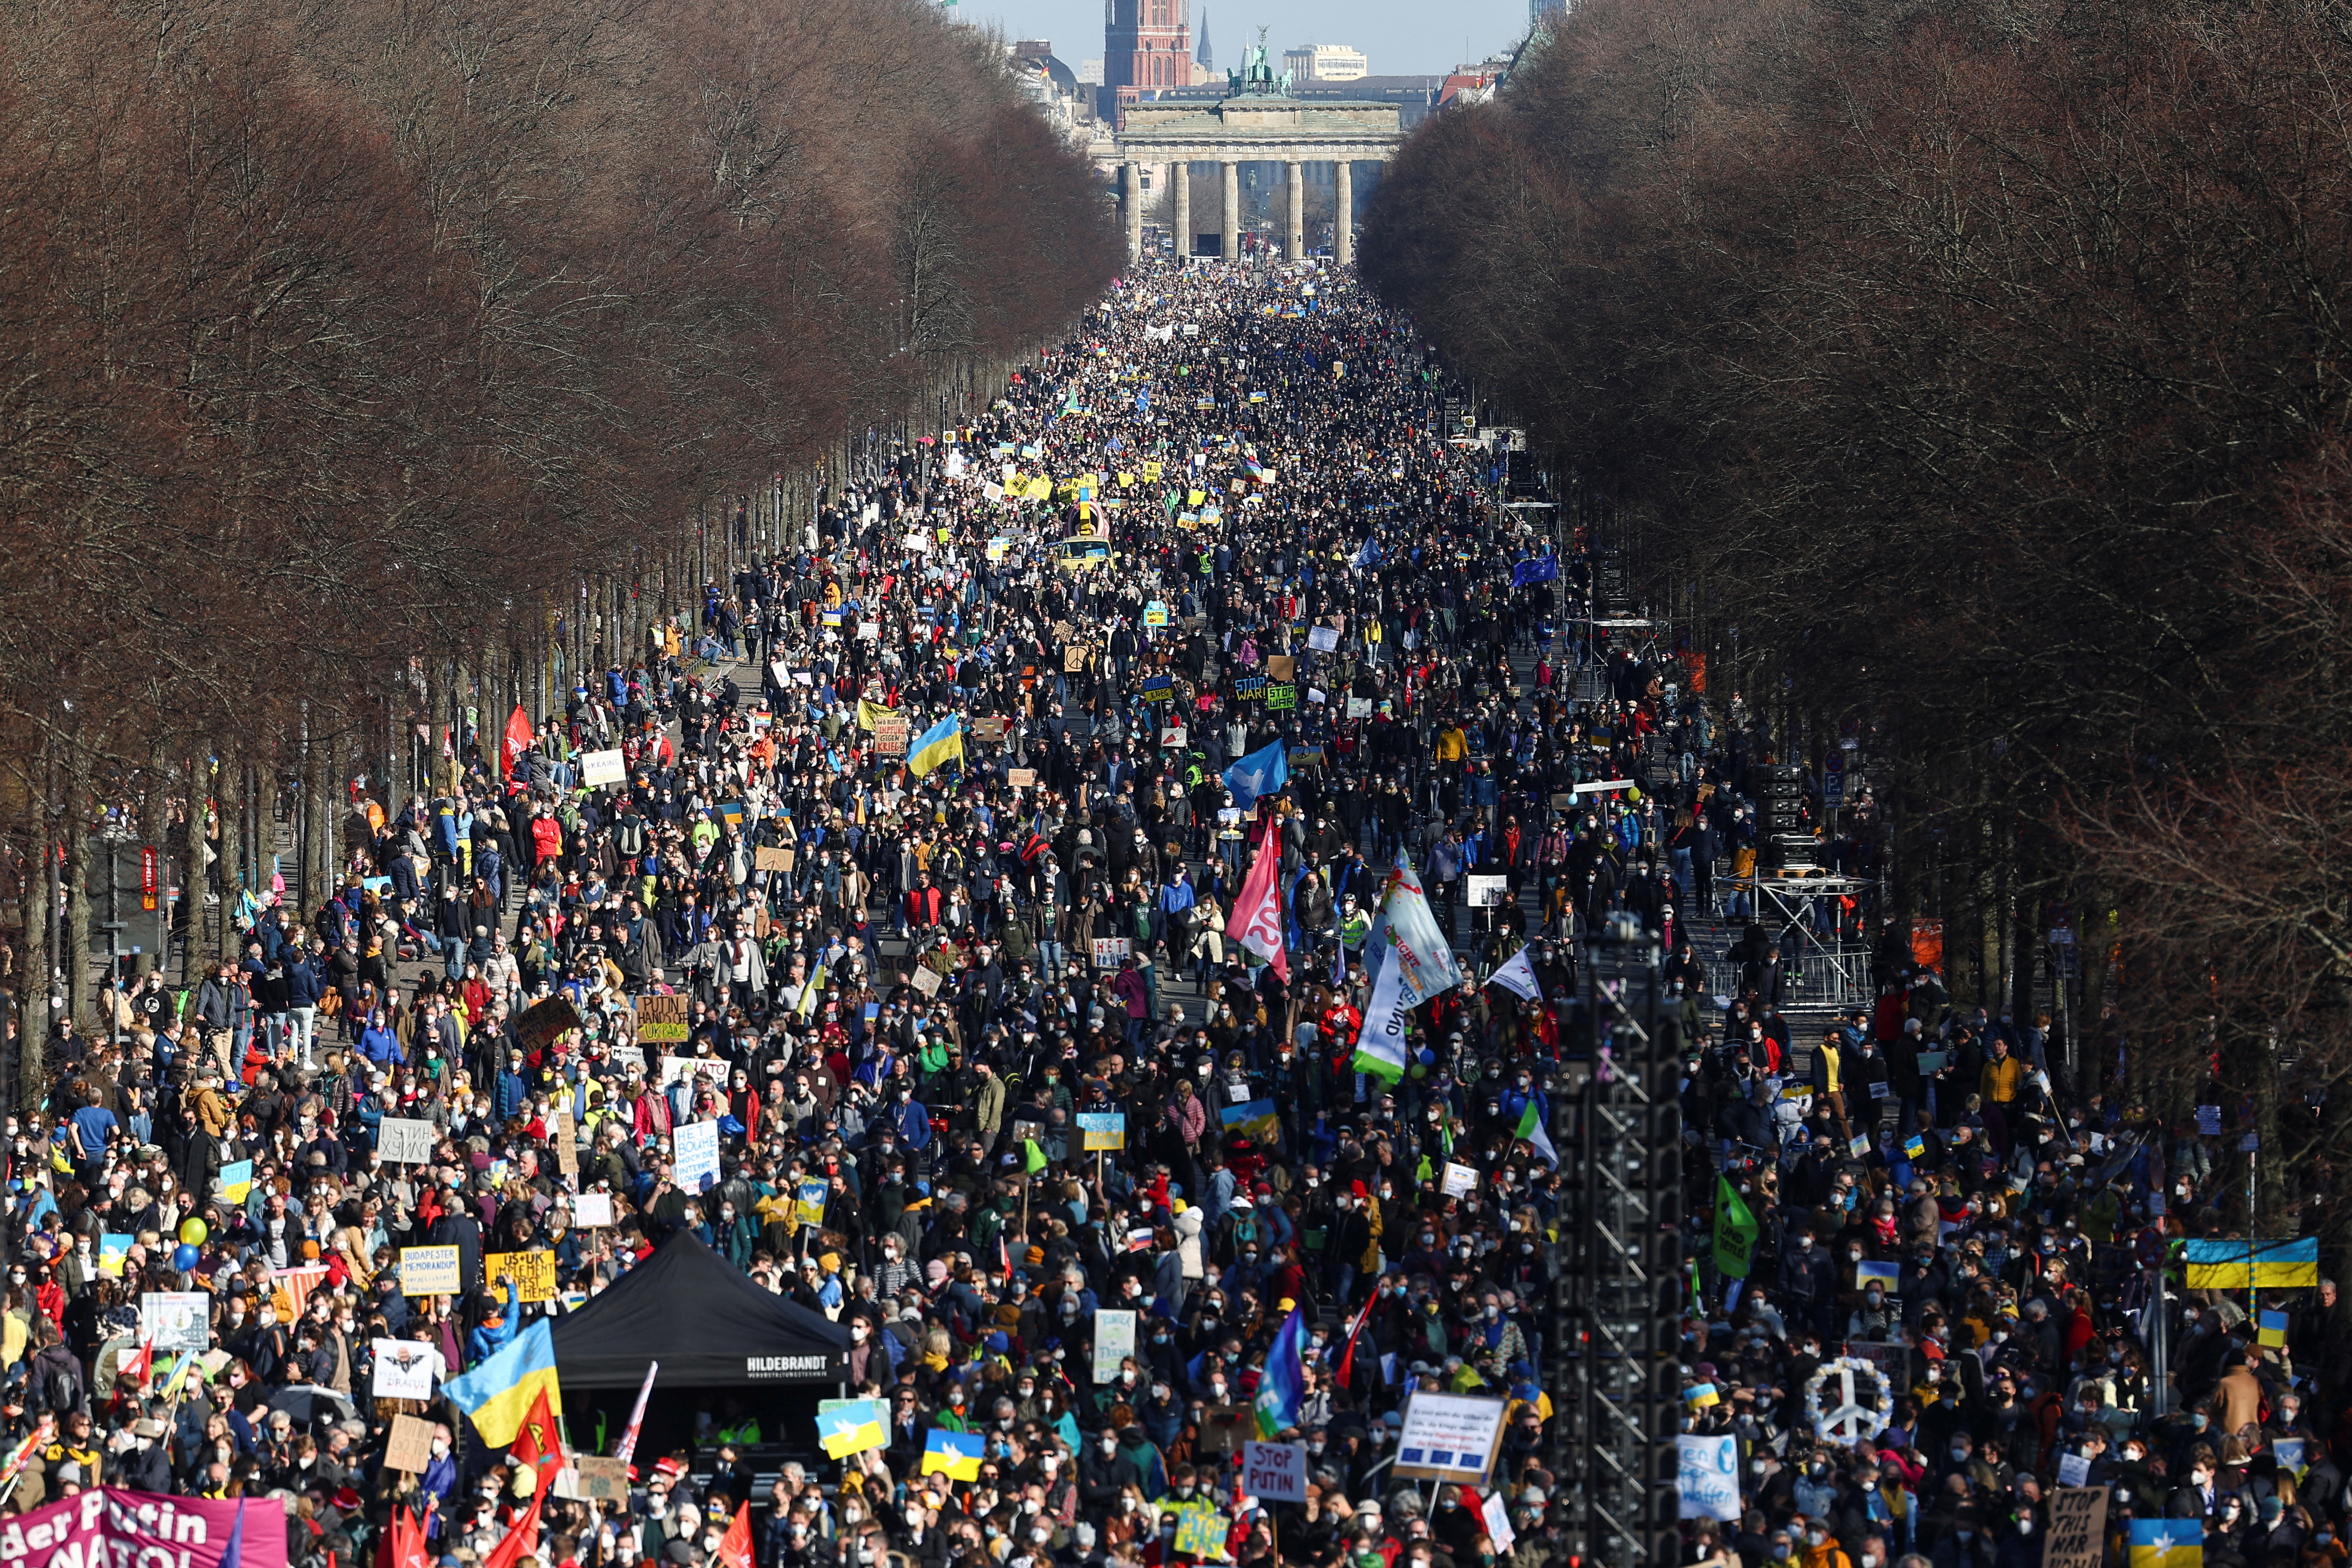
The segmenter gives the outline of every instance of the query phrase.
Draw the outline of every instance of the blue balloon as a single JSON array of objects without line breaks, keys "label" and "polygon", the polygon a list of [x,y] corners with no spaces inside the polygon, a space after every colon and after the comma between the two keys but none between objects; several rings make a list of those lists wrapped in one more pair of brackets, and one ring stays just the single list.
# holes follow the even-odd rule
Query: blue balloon
[{"label": "blue balloon", "polygon": [[172,1259],[173,1269],[183,1272],[192,1270],[201,1259],[197,1247],[182,1242],[176,1247]]}]

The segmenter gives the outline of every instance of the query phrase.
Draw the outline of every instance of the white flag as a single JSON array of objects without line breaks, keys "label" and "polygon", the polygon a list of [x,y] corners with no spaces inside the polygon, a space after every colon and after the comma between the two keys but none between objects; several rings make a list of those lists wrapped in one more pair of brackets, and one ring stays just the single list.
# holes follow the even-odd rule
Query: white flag
[{"label": "white flag", "polygon": [[1390,941],[1382,962],[1394,960],[1402,971],[1402,981],[1408,1007],[1417,1006],[1466,981],[1429,906],[1424,893],[1407,858],[1401,855],[1385,891],[1381,908],[1381,925],[1386,928]]},{"label": "white flag", "polygon": [[[1351,1064],[1352,1071],[1378,1075],[1392,1085],[1403,1077],[1409,1060],[1406,1046],[1406,1030],[1412,1004],[1406,998],[1402,977],[1403,967],[1391,949],[1383,954],[1374,971],[1373,986],[1367,1003]],[[1367,941],[1367,966],[1372,967],[1374,943],[1388,949],[1387,930],[1384,921]]]},{"label": "white flag", "polygon": [[1516,1532],[1509,1521],[1507,1509],[1500,1491],[1490,1490],[1485,1496],[1480,1507],[1480,1515],[1496,1554],[1508,1553],[1516,1541]]},{"label": "white flag", "polygon": [[1538,1001],[1542,995],[1531,959],[1532,944],[1523,946],[1512,958],[1487,977],[1486,984],[1500,987],[1527,1001]]}]

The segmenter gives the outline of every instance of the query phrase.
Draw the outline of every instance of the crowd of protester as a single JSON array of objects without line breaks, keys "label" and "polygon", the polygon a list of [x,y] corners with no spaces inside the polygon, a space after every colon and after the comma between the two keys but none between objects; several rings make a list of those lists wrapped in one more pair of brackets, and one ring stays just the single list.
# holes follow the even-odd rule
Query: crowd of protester
[{"label": "crowd of protester", "polygon": [[[1896,975],[1879,1008],[1801,1043],[1781,1014],[1779,936],[1754,923],[1756,742],[1740,706],[1705,699],[1691,664],[1590,629],[1594,566],[1570,522],[1509,486],[1496,453],[1460,438],[1410,329],[1330,267],[1142,269],[981,414],[826,500],[804,548],[709,585],[699,613],[509,733],[489,714],[440,778],[405,800],[355,794],[341,889],[315,911],[256,897],[232,961],[107,994],[102,1028],[51,1031],[47,1100],[8,1119],[5,1510],[20,1512],[97,1485],[285,1501],[295,1562],[352,1561],[413,1510],[439,1563],[740,1563],[744,1509],[760,1568],[1293,1562],[1335,1568],[1528,1568],[1568,1558],[1576,1531],[1553,1436],[1553,1273],[1566,1197],[1544,1140],[1584,933],[1622,911],[1661,941],[1691,1048],[1687,1122],[1756,1222],[1745,1277],[1698,1269],[1687,1342],[1692,1433],[1738,1438],[1740,1517],[1687,1523],[1688,1561],[2022,1568],[2067,1454],[2127,1510],[2209,1515],[2214,1551],[2336,1562],[2343,1483],[2326,1461],[2331,1291],[2303,1291],[2282,1349],[2227,1296],[2148,1298],[2162,1239],[2228,1216],[2228,1161],[2054,1075],[2047,1024],[1955,1010],[1928,973]],[[838,1461],[745,1408],[713,1408],[690,1445],[637,1457],[628,1502],[526,1504],[533,1473],[499,1463],[448,1406],[373,1396],[379,1343],[421,1341],[450,1376],[510,1344],[525,1320],[575,1311],[680,1231],[850,1333],[848,1385],[887,1405],[887,1441]],[[1415,867],[1471,980],[1415,1009],[1406,1071],[1360,1071],[1367,937],[1401,856]],[[1234,1468],[1277,1332],[1300,1321],[1305,1503],[1244,1500]],[[1501,1445],[1481,1487],[1394,1479],[1403,1405],[1418,1390],[1501,1400]],[[1814,1372],[1850,1348],[1888,1375],[1882,1427],[1860,1445],[1822,1439],[1806,1413]],[[211,1303],[204,1354],[143,1347],[141,1296],[191,1290]],[[1235,903],[1262,847],[1279,861],[1283,962],[1244,945]],[[406,1296],[396,1260],[405,1245],[457,1246],[466,1290]],[[551,1251],[555,1299],[523,1303],[483,1256]],[[698,1121],[720,1129],[719,1176],[680,1180],[673,1137]],[[984,1437],[971,1478],[925,1473],[929,1433]],[[392,1418],[437,1422],[422,1470],[383,1463]],[[1095,1379],[1097,1315],[1138,1312],[1134,1353]],[[433,1124],[428,1162],[382,1158],[384,1118]],[[682,997],[685,1040],[641,1040],[635,1002]],[[561,996],[580,1026],[525,1040],[516,1019]],[[1288,777],[1262,795],[1230,774],[1273,745]],[[1088,1153],[1076,1117],[1123,1113],[1123,1148]],[[1174,1536],[1198,1503],[1230,1521],[1214,1552]],[[2150,1376],[2147,1333],[2175,1315],[2169,1393]],[[1740,939],[1709,963],[1696,928],[1729,915]],[[1832,852],[1871,854],[1866,805]],[[575,1224],[582,1197],[612,1202],[612,1227]],[[1896,1263],[1900,1282],[1863,1288],[1862,1261]],[[808,1181],[826,1187],[821,1224],[799,1223]]]}]

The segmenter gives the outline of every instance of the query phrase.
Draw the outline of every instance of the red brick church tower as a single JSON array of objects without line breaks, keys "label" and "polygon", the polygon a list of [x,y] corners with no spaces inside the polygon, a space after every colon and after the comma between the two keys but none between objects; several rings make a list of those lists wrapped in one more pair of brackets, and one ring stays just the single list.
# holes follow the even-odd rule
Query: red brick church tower
[{"label": "red brick church tower", "polygon": [[1114,89],[1121,108],[1147,91],[1191,85],[1192,63],[1188,0],[1108,0],[1103,78],[1106,89]]}]

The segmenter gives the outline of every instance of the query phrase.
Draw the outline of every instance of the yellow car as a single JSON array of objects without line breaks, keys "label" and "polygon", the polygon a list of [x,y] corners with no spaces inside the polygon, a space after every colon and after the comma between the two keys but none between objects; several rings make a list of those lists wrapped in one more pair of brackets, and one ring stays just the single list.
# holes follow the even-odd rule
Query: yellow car
[{"label": "yellow car", "polygon": [[1118,557],[1104,536],[1082,533],[1061,541],[1055,546],[1055,563],[1060,570],[1076,573],[1115,564]]}]

